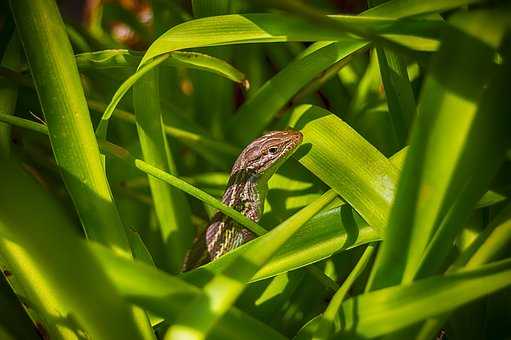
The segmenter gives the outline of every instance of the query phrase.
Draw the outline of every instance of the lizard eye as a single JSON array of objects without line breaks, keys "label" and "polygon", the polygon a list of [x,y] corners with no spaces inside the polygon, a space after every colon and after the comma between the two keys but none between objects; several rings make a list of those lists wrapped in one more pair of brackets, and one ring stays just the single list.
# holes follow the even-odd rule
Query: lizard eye
[{"label": "lizard eye", "polygon": [[269,153],[272,154],[276,154],[278,151],[278,147],[270,147],[268,150]]}]

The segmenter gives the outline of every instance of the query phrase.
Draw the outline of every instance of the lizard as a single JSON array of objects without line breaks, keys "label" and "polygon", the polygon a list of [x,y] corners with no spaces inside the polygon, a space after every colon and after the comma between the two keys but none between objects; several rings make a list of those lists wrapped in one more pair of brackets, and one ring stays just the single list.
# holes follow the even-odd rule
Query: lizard
[{"label": "lizard", "polygon": [[[246,146],[239,155],[232,168],[226,189],[223,195],[222,202],[240,212],[255,222],[259,221],[263,213],[264,203],[268,187],[267,182],[276,171],[296,150],[301,143],[303,137],[301,132],[293,130],[271,131],[256,139]],[[214,260],[254,238],[254,233],[218,211],[213,217],[210,223],[196,240],[187,254],[183,266],[183,271],[188,271]]]}]

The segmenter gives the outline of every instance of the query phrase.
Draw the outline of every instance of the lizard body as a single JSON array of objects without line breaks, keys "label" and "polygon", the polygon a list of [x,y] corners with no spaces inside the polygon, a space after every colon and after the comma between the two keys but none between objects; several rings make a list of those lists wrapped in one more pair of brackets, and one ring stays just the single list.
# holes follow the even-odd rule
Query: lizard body
[{"label": "lizard body", "polygon": [[[258,222],[262,216],[267,187],[267,183],[269,179],[286,159],[295,151],[302,141],[302,133],[292,130],[269,132],[250,143],[240,154],[233,166],[225,192],[222,199],[223,203],[239,211],[252,220]],[[186,257],[183,267],[183,271],[187,271],[213,260],[221,256],[255,237],[251,231],[241,226],[231,219],[218,211],[214,216],[210,224],[194,244]]]}]

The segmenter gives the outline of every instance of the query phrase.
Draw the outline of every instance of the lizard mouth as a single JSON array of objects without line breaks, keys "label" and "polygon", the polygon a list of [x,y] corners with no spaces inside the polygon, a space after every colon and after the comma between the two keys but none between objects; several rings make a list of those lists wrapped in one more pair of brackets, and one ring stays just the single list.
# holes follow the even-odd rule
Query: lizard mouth
[{"label": "lizard mouth", "polygon": [[296,146],[300,144],[302,144],[301,143],[303,139],[303,135],[300,131],[294,130],[289,130],[293,132],[292,138],[293,138],[294,143]]},{"label": "lizard mouth", "polygon": [[290,152],[294,152],[294,151],[301,143],[303,139],[303,135],[300,131],[294,130],[290,130],[286,131],[290,134],[290,141],[288,145],[286,147],[286,154]]}]

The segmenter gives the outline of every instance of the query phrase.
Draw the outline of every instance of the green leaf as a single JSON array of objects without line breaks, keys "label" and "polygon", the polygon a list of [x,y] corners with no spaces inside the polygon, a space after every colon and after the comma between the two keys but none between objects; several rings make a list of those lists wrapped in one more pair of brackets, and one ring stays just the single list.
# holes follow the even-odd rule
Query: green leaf
[{"label": "green leaf", "polygon": [[395,331],[416,323],[427,318],[449,311],[511,285],[511,260],[509,259],[443,276],[436,276],[420,280],[411,284],[383,289],[368,293],[349,299],[343,304],[340,318],[342,322],[342,328],[334,337],[357,337],[368,338],[375,337]]},{"label": "green leaf", "polygon": [[154,261],[150,253],[144,243],[139,233],[135,230],[128,228],[127,233],[132,250],[134,259],[138,260],[150,265],[155,266]]},{"label": "green leaf", "polygon": [[394,196],[394,189],[398,174],[397,169],[377,150],[348,125],[335,115],[321,108],[309,105],[301,105],[292,111],[290,125],[302,131],[304,138],[302,145],[296,155],[305,167],[332,188],[358,212],[370,225],[381,231],[385,226],[388,212]]},{"label": "green leaf", "polygon": [[[237,14],[203,18],[189,21],[174,27],[158,38],[148,49],[141,62],[141,68],[152,59],[166,53],[177,50],[207,46],[248,43],[295,41],[314,41],[323,40],[327,41],[346,40],[354,40],[336,28],[320,26],[305,19],[283,14],[259,14]],[[430,40],[432,31],[440,26],[434,23],[429,30],[422,30],[421,24],[412,20],[393,27],[395,20],[375,17],[367,18],[353,16],[336,15],[328,17],[339,22],[354,25],[366,29],[370,29],[380,34],[392,34],[396,40],[406,43],[414,39],[404,36],[417,34],[418,38],[425,38],[422,46],[414,46],[426,50],[434,48],[434,39]]]},{"label": "green leaf", "polygon": [[[162,263],[166,263],[166,269],[173,273],[178,273],[181,269],[187,249],[191,246],[194,235],[194,231],[191,227],[191,210],[184,193],[152,176],[148,176],[149,183],[162,238],[165,245],[166,259],[161,259]],[[137,130],[144,160],[160,169],[175,175],[177,171],[173,156],[164,133],[162,111],[160,104],[160,95],[158,70],[151,70],[133,87],[133,98],[136,117]]]},{"label": "green leaf", "polygon": [[406,62],[397,54],[389,49],[377,48],[378,60],[388,106],[392,132],[399,148],[404,147],[408,139],[408,133],[416,114],[416,104],[412,88],[408,76]]}]

